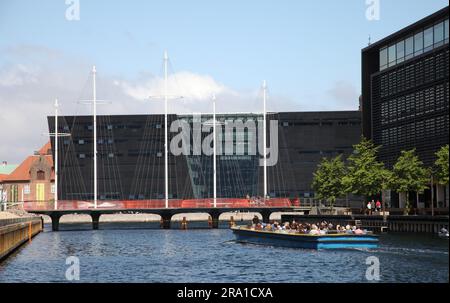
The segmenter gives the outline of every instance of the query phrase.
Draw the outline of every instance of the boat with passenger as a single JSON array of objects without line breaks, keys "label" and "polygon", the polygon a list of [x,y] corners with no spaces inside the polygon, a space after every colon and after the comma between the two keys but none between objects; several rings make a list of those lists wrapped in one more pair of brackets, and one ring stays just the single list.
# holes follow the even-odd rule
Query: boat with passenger
[{"label": "boat with passenger", "polygon": [[354,226],[335,226],[323,222],[318,226],[315,224],[299,224],[291,228],[291,224],[287,223],[281,225],[275,222],[274,224],[269,224],[259,223],[247,226],[232,226],[231,228],[238,242],[256,244],[308,249],[370,249],[377,248],[379,243],[378,236],[369,231],[360,229]]}]

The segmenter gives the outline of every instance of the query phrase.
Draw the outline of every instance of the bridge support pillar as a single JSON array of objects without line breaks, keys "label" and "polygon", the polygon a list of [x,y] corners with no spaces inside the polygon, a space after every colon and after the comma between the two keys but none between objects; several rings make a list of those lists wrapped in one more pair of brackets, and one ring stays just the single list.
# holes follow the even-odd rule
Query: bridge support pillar
[{"label": "bridge support pillar", "polygon": [[90,215],[92,219],[92,225],[94,230],[98,230],[99,226],[99,221],[101,214],[98,212],[92,212]]},{"label": "bridge support pillar", "polygon": [[261,209],[262,221],[265,223],[269,223],[270,221],[270,216],[272,212],[272,211],[267,209],[263,209],[262,211]]},{"label": "bridge support pillar", "polygon": [[61,215],[58,213],[51,213],[50,216],[52,224],[52,231],[59,231],[59,223]]},{"label": "bridge support pillar", "polygon": [[162,213],[161,216],[161,228],[164,229],[170,229],[171,225],[171,221],[172,215],[171,213]]},{"label": "bridge support pillar", "polygon": [[211,211],[210,214],[212,221],[212,226],[210,226],[214,229],[220,228],[219,227],[219,218],[221,213],[218,211]]}]

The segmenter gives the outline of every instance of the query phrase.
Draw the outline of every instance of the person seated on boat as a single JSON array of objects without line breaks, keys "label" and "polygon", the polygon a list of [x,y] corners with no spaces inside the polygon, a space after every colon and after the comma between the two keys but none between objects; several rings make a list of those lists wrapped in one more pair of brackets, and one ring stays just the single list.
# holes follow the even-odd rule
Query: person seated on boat
[{"label": "person seated on boat", "polygon": [[259,223],[255,225],[255,230],[262,230],[263,228],[262,224],[260,223]]},{"label": "person seated on boat", "polygon": [[355,225],[352,230],[355,235],[360,235],[364,234],[364,231],[359,228],[358,229]]},{"label": "person seated on boat", "polygon": [[309,234],[314,235],[318,235],[320,234],[319,227],[318,229],[317,225],[313,224],[311,227],[311,231],[310,229]]},{"label": "person seated on boat", "polygon": [[349,234],[353,234],[352,227],[350,225],[346,225],[345,230],[346,233]]},{"label": "person seated on boat", "polygon": [[263,228],[268,231],[272,231],[272,225],[270,224],[268,224]]},{"label": "person seated on boat", "polygon": [[257,225],[260,221],[258,216],[256,215],[255,215],[252,220],[252,223],[255,225]]},{"label": "person seated on boat", "polygon": [[291,227],[289,222],[285,222],[283,225],[283,229],[286,230],[291,230]]},{"label": "person seated on boat", "polygon": [[296,230],[298,229],[299,225],[295,220],[290,224],[291,229]]}]

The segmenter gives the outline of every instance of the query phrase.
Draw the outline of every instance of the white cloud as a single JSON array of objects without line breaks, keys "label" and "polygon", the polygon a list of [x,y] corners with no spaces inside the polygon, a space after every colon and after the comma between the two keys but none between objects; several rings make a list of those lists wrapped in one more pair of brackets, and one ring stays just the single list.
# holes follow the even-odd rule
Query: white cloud
[{"label": "white cloud", "polygon": [[[0,150],[0,161],[6,160],[11,163],[20,163],[26,156],[31,154],[47,141],[48,137],[41,135],[48,132],[47,115],[53,115],[54,98],[59,98],[61,115],[91,115],[91,107],[77,104],[77,101],[92,98],[92,89],[90,75],[91,65],[80,58],[68,57],[61,52],[45,48],[27,45],[0,49],[0,55],[17,64],[0,65]],[[237,91],[218,81],[211,76],[199,74],[189,71],[181,71],[169,76],[168,89],[170,95],[183,96],[182,100],[171,100],[169,104],[169,112],[182,114],[193,113],[212,113],[211,96],[216,93],[217,101],[217,112],[262,112],[262,94],[261,89]],[[164,94],[164,79],[147,73],[138,74],[138,80],[121,79],[105,75],[98,66],[97,93],[99,99],[111,101],[111,105],[98,107],[98,114],[159,114],[164,112],[164,103],[160,100],[150,100],[148,96],[159,96]],[[268,106],[269,111],[322,110],[320,101],[315,100],[316,96],[301,95],[301,100],[293,100],[289,97],[272,94],[269,89]],[[350,109],[355,107],[349,104],[357,104],[358,95],[355,88],[349,83],[339,82],[328,91],[326,99],[332,97],[338,104],[327,103],[327,109]]]},{"label": "white cloud", "polygon": [[[211,100],[213,94],[219,95],[224,93],[235,94],[232,90],[217,82],[210,76],[196,74],[191,72],[183,71],[168,76],[167,86],[168,94],[172,96],[181,96],[190,102],[202,102]],[[153,77],[138,83],[130,83],[126,81],[114,81],[115,84],[121,87],[126,94],[138,100],[142,100],[147,99],[151,96],[161,96],[164,94],[165,84],[163,77]]]},{"label": "white cloud", "polygon": [[0,86],[9,87],[14,86],[18,86],[30,83],[37,83],[37,77],[36,79],[37,72],[35,68],[29,67],[22,64],[18,64],[9,67],[9,68],[0,71]]}]

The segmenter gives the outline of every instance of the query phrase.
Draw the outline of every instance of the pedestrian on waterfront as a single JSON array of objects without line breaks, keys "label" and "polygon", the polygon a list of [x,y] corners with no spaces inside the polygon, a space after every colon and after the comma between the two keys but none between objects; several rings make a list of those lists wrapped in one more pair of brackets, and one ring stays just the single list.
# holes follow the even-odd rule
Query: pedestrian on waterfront
[{"label": "pedestrian on waterfront", "polygon": [[377,212],[381,212],[381,203],[378,199],[376,203],[376,208]]},{"label": "pedestrian on waterfront", "polygon": [[370,215],[372,214],[372,209],[371,211],[372,207],[371,202],[368,202],[367,205],[367,214]]}]

